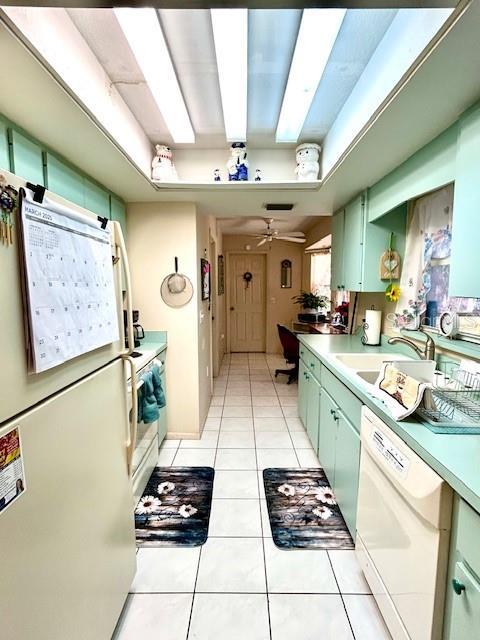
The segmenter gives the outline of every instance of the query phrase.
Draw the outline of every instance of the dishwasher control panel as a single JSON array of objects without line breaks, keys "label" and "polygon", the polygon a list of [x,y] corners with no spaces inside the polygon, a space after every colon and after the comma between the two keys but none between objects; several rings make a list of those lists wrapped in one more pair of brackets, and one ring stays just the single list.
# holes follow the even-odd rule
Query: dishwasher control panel
[{"label": "dishwasher control panel", "polygon": [[371,437],[374,445],[379,454],[381,455],[392,469],[403,477],[406,477],[409,468],[410,462],[409,458],[400,451],[382,431],[374,427],[371,432]]}]

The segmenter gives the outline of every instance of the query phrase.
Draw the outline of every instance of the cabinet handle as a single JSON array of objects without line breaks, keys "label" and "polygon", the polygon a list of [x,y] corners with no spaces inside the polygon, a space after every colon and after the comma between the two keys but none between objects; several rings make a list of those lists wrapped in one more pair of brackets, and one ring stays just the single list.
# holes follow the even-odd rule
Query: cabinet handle
[{"label": "cabinet handle", "polygon": [[300,350],[300,355],[304,355],[304,351],[302,350]]},{"label": "cabinet handle", "polygon": [[308,381],[310,378],[310,377],[307,372],[306,374],[305,372],[305,376]]},{"label": "cabinet handle", "polygon": [[315,363],[310,363],[311,368],[314,368],[315,367]]},{"label": "cabinet handle", "polygon": [[463,591],[467,590],[466,589],[465,585],[458,580],[454,578],[452,581],[452,586],[454,591],[457,595],[461,595]]}]

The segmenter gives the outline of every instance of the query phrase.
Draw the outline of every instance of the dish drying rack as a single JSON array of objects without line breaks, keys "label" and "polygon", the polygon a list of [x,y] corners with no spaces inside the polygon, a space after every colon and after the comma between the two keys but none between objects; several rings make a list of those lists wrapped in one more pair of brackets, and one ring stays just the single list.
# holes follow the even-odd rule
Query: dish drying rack
[{"label": "dish drying rack", "polygon": [[427,422],[426,426],[436,433],[453,434],[480,434],[480,373],[474,373],[459,367],[456,363],[446,362],[435,373],[435,380],[432,386],[425,391],[422,405],[417,408],[417,414]]}]

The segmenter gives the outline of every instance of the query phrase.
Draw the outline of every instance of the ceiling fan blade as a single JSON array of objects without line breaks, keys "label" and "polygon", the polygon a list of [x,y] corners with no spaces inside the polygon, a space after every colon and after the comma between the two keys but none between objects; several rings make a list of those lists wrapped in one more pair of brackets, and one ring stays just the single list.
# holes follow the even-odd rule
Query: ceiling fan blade
[{"label": "ceiling fan blade", "polygon": [[257,242],[257,247],[262,245],[266,243],[267,242],[267,238],[263,238],[258,244]]},{"label": "ceiling fan blade", "polygon": [[289,231],[287,232],[283,232],[283,235],[287,235],[293,237],[299,237],[304,238],[305,236],[305,234],[303,232],[299,231]]},{"label": "ceiling fan blade", "polygon": [[281,240],[298,243],[305,243],[307,239],[303,238],[299,238],[286,236],[276,236],[277,241],[278,240]]}]

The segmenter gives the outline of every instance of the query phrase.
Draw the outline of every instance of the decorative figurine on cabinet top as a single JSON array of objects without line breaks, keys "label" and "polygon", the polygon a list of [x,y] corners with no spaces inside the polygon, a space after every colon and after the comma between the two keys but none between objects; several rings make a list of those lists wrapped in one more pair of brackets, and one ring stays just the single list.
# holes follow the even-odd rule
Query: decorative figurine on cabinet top
[{"label": "decorative figurine on cabinet top", "polygon": [[248,181],[248,168],[247,153],[245,143],[241,142],[233,142],[230,148],[231,155],[227,163],[227,166],[229,174],[229,181]]},{"label": "decorative figurine on cabinet top", "polygon": [[155,147],[156,153],[152,161],[152,181],[157,182],[174,182],[178,181],[178,177],[172,158],[172,150],[166,145],[157,144]]},{"label": "decorative figurine on cabinet top", "polygon": [[262,174],[260,169],[256,169],[255,172],[255,176],[254,181],[258,182],[262,181]]},{"label": "decorative figurine on cabinet top", "polygon": [[218,168],[214,170],[213,175],[213,180],[216,182],[222,181],[221,180],[220,170]]},{"label": "decorative figurine on cabinet top", "polygon": [[315,143],[305,143],[300,145],[296,149],[296,159],[297,165],[295,171],[298,181],[317,181],[320,167],[319,162],[319,158],[321,147]]}]

